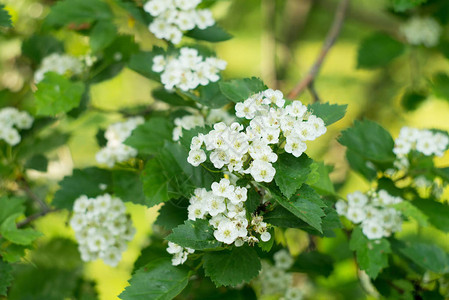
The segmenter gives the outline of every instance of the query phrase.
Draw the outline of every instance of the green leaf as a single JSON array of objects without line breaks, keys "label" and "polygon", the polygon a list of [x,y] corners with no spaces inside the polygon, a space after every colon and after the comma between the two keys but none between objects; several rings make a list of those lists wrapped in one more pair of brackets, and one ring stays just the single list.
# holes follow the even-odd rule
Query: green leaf
[{"label": "green leaf", "polygon": [[194,29],[186,33],[185,34],[185,35],[195,39],[198,40],[202,40],[210,42],[220,42],[228,40],[232,38],[232,35],[231,35],[218,25],[214,24],[213,26],[208,27],[205,29],[194,28]]},{"label": "green leaf", "polygon": [[65,113],[78,106],[85,89],[85,85],[81,82],[73,82],[58,74],[51,72],[47,72],[43,80],[37,84],[37,90],[34,95],[36,100],[37,115],[52,116],[61,113]]},{"label": "green leaf", "polygon": [[11,17],[8,12],[9,11],[5,10],[5,5],[1,4],[0,5],[0,27],[5,27],[9,28],[13,26],[12,25]]},{"label": "green leaf", "polygon": [[311,165],[311,173],[317,175],[318,179],[312,182],[310,182],[310,176],[306,182],[309,185],[322,195],[331,195],[335,194],[335,190],[332,181],[330,180],[329,173],[329,167],[324,164],[324,162],[313,162]]},{"label": "green leaf", "polygon": [[428,1],[426,0],[390,0],[391,5],[394,11],[399,12],[403,12],[407,10],[411,9],[424,3]]},{"label": "green leaf", "polygon": [[27,246],[19,245],[15,244],[11,244],[6,247],[2,248],[0,248],[0,254],[2,257],[4,261],[11,263],[19,262],[25,255],[25,251],[27,248]]},{"label": "green leaf", "polygon": [[355,171],[359,173],[363,176],[369,181],[371,181],[377,178],[377,170],[371,165],[369,161],[359,154],[349,149],[347,149],[346,154],[346,158],[351,168]]},{"label": "green leaf", "polygon": [[159,54],[164,54],[164,52],[161,48],[160,51],[157,47],[156,51],[154,48],[152,52],[141,52],[133,54],[130,59],[128,66],[130,69],[148,78],[156,81],[160,81],[160,75],[152,70],[153,60],[154,57]]},{"label": "green leaf", "polygon": [[251,78],[237,79],[226,81],[220,81],[219,86],[221,91],[227,98],[236,103],[243,101],[250,97],[252,95],[260,92],[265,90],[266,88],[265,84],[263,83],[261,79],[254,77]]},{"label": "green leaf", "polygon": [[322,222],[321,218],[325,215],[321,207],[325,206],[319,195],[310,187],[304,184],[296,193],[294,196],[289,199],[287,199],[279,195],[273,194],[275,200],[281,205],[296,216],[302,220],[310,225],[321,233],[323,233],[321,224]]},{"label": "green leaf", "polygon": [[227,250],[215,252],[206,252],[203,258],[205,274],[206,276],[210,277],[217,287],[222,286],[236,286],[240,284],[249,282],[258,275],[261,268],[261,264],[258,255],[254,249],[246,245],[241,247],[235,247],[231,250]]},{"label": "green leaf", "polygon": [[185,267],[174,267],[168,259],[161,259],[151,262],[136,272],[129,281],[130,285],[120,294],[119,298],[125,300],[145,300],[149,299],[156,300],[171,300],[183,290],[187,285],[190,272]]},{"label": "green leaf", "polygon": [[408,111],[413,111],[417,109],[427,98],[428,96],[426,92],[425,91],[421,91],[407,90],[402,97],[401,101],[401,105]]},{"label": "green leaf", "polygon": [[326,277],[330,276],[333,271],[334,267],[333,266],[334,262],[332,257],[326,254],[321,253],[317,251],[310,252],[305,252],[300,254],[296,259],[294,264],[290,270],[294,272],[306,273],[315,276],[322,276]]},{"label": "green leaf", "polygon": [[357,260],[360,269],[365,271],[372,279],[376,278],[382,269],[388,266],[388,254],[391,253],[390,243],[386,239],[370,240],[364,235],[360,227],[356,227],[353,231],[351,237],[349,246],[351,250],[356,252]]},{"label": "green leaf", "polygon": [[0,259],[0,296],[7,296],[7,292],[8,288],[12,283],[13,279],[12,270],[12,266],[9,264]]},{"label": "green leaf", "polygon": [[438,176],[442,178],[445,181],[449,183],[449,167],[445,167],[447,168],[434,168],[433,172]]},{"label": "green leaf", "polygon": [[43,58],[44,58],[52,53],[59,53],[64,51],[64,47],[63,43],[58,40],[54,37],[50,35],[38,35],[36,34],[23,41],[22,48],[22,54],[28,57],[33,60],[36,65],[40,64]]},{"label": "green leaf", "polygon": [[398,210],[405,216],[410,219],[415,219],[421,227],[422,226],[427,226],[428,224],[428,216],[427,216],[409,201],[403,201],[401,202],[393,205],[394,208]]},{"label": "green leaf", "polygon": [[112,19],[113,15],[107,4],[99,0],[63,0],[57,2],[53,7],[52,5],[50,12],[46,18],[45,23],[50,26],[61,27],[61,26],[73,24],[78,25],[85,23],[91,23],[95,21],[108,20]]},{"label": "green leaf", "polygon": [[52,203],[56,208],[72,210],[74,201],[81,195],[86,195],[89,197],[95,197],[103,194],[107,191],[101,189],[101,185],[104,184],[109,187],[112,186],[112,175],[110,171],[93,167],[83,169],[74,169],[72,176],[66,176],[60,183],[60,189],[56,192]]},{"label": "green leaf", "polygon": [[361,156],[362,158],[376,162],[387,163],[393,162],[395,160],[395,156],[393,152],[394,141],[388,131],[373,121],[366,120],[364,121],[355,121],[354,126],[342,132],[341,136],[338,140],[341,144],[345,146],[350,150]]},{"label": "green leaf", "polygon": [[432,82],[432,90],[436,97],[449,101],[449,75],[443,73],[439,73],[433,77]]},{"label": "green leaf", "polygon": [[288,153],[284,153],[279,156],[277,161],[274,165],[275,170],[276,168],[276,173],[274,178],[276,183],[285,197],[289,198],[306,182],[311,171],[310,167],[313,161],[308,156],[304,154],[297,158]]},{"label": "green leaf", "polygon": [[229,99],[223,95],[223,94],[220,89],[220,84],[217,82],[212,82],[208,84],[209,85],[199,87],[198,90],[200,93],[200,97],[198,98],[198,102],[209,107],[214,109],[216,108],[220,108],[224,106],[229,103]]},{"label": "green leaf", "polygon": [[16,244],[23,245],[29,245],[36,239],[42,235],[41,233],[30,228],[22,229],[18,229],[16,226],[15,219],[19,217],[22,214],[18,213],[9,216],[0,226],[0,234],[6,239]]},{"label": "green leaf", "polygon": [[143,171],[141,175],[141,179],[143,186],[143,191],[148,200],[147,201],[147,206],[151,207],[160,203],[170,200],[168,192],[169,184],[169,180],[164,174],[164,170],[158,159],[152,159],[147,162]]},{"label": "green leaf", "polygon": [[358,52],[357,63],[357,67],[365,69],[371,69],[384,66],[391,62],[394,59],[399,56],[404,52],[405,48],[404,44],[401,43],[388,35],[381,33],[376,33],[364,39],[361,43]]},{"label": "green leaf", "polygon": [[399,252],[406,257],[425,270],[429,270],[436,273],[444,274],[449,273],[449,254],[445,252],[440,248],[434,244],[430,244],[415,242],[408,242],[404,243],[394,243],[395,250]]},{"label": "green leaf", "polygon": [[140,177],[138,173],[130,171],[118,170],[112,173],[113,188],[115,195],[121,199],[125,202],[131,202],[136,204],[140,204],[144,205],[148,202],[143,192],[142,182],[140,181]]},{"label": "green leaf", "polygon": [[0,225],[10,216],[14,214],[23,214],[25,211],[25,206],[23,205],[26,199],[14,197],[9,198],[7,197],[1,197],[0,200]]},{"label": "green leaf", "polygon": [[244,204],[248,215],[254,213],[261,203],[262,198],[260,194],[253,188],[247,190],[247,199]]},{"label": "green leaf", "polygon": [[438,202],[431,199],[417,199],[412,201],[414,206],[415,206],[423,213],[428,217],[428,222],[437,228],[445,232],[449,232],[449,205]]},{"label": "green leaf", "polygon": [[30,159],[27,160],[25,164],[25,168],[29,169],[33,169],[39,171],[46,172],[47,170],[48,160],[44,155],[40,154],[35,154],[37,155],[33,155]]},{"label": "green leaf", "polygon": [[132,133],[130,137],[124,143],[138,150],[140,154],[155,154],[159,153],[164,145],[165,140],[171,141],[172,137],[173,127],[173,123],[169,119],[165,118],[154,117],[150,119],[136,128]]},{"label": "green leaf", "polygon": [[265,252],[269,252],[272,248],[274,244],[275,237],[274,236],[274,229],[272,228],[267,231],[271,234],[271,239],[265,242],[261,240],[257,243],[257,245],[261,250]]},{"label": "green leaf", "polygon": [[312,104],[308,104],[308,108],[312,113],[314,115],[323,119],[324,123],[328,126],[338,121],[344,117],[346,113],[347,108],[347,104],[343,105],[334,104],[326,103],[315,102]]},{"label": "green leaf", "polygon": [[192,102],[185,100],[174,92],[170,92],[166,90],[163,88],[157,88],[152,91],[152,94],[155,99],[166,103],[173,106],[192,106]]},{"label": "green leaf", "polygon": [[171,234],[166,237],[166,240],[170,241],[179,245],[185,248],[187,247],[196,250],[201,250],[212,249],[220,247],[221,243],[215,239],[213,229],[207,220],[199,219],[194,221],[190,220],[185,221],[184,224],[180,225],[173,229]]},{"label": "green leaf", "polygon": [[93,53],[97,53],[97,52],[102,50],[110,45],[114,40],[118,34],[116,26],[112,22],[108,21],[100,21],[94,26],[91,32],[89,40],[91,49]]},{"label": "green leaf", "polygon": [[158,216],[154,224],[157,225],[162,226],[165,230],[169,231],[181,224],[188,218],[187,207],[189,203],[187,199],[182,199],[177,200],[172,200],[164,203],[164,205],[160,208]]}]

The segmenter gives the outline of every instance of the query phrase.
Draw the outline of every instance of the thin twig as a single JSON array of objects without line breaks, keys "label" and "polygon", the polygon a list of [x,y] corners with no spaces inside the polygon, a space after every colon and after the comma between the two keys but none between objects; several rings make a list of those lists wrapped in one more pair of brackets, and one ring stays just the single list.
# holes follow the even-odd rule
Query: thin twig
[{"label": "thin twig", "polygon": [[288,95],[289,99],[294,99],[308,87],[313,82],[315,78],[318,74],[322,64],[325,58],[332,46],[333,46],[339,35],[343,24],[350,0],[341,0],[341,1],[336,11],[335,17],[322,48],[320,53],[315,62],[304,79],[299,82]]},{"label": "thin twig", "polygon": [[30,198],[39,204],[40,207],[41,205],[42,210],[46,212],[50,210],[47,204],[39,197],[32,191],[27,180],[26,179],[22,177],[21,180],[22,184],[22,188],[25,192],[29,198]]},{"label": "thin twig", "polygon": [[48,214],[49,213],[57,211],[56,209],[47,209],[49,210],[39,212],[35,214],[29,216],[25,219],[17,223],[17,228],[19,228],[23,227],[27,225],[33,221]]}]

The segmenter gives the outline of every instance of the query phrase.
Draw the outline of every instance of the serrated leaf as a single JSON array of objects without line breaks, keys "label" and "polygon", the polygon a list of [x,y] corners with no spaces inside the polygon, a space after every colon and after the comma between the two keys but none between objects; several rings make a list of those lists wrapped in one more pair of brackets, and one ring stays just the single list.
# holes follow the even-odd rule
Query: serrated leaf
[{"label": "serrated leaf", "polygon": [[114,40],[118,34],[116,26],[112,22],[108,21],[101,21],[96,23],[91,32],[89,39],[91,49],[93,53],[97,53],[98,51],[102,50],[110,45]]},{"label": "serrated leaf", "polygon": [[274,167],[276,169],[276,173],[274,178],[277,185],[285,197],[289,198],[306,182],[311,171],[310,167],[313,161],[308,156],[304,154],[297,158],[288,153],[284,153],[279,155]]},{"label": "serrated leaf", "polygon": [[328,126],[338,121],[344,117],[346,113],[347,104],[343,105],[326,103],[315,102],[312,104],[308,104],[308,108],[312,113],[314,115],[323,119],[324,123]]},{"label": "serrated leaf", "polygon": [[236,103],[246,100],[250,96],[265,90],[266,86],[261,79],[254,77],[251,78],[237,79],[226,81],[220,81],[219,86],[221,91],[227,98]]},{"label": "serrated leaf", "polygon": [[137,149],[139,153],[144,154],[155,154],[159,153],[164,145],[164,142],[167,140],[171,141],[173,129],[173,123],[169,120],[165,118],[154,117],[139,126],[132,132],[131,136],[126,139],[125,144]]},{"label": "serrated leaf", "polygon": [[357,68],[371,69],[384,66],[391,62],[394,59],[399,56],[404,52],[405,48],[404,44],[401,43],[388,35],[381,33],[376,33],[364,39],[361,43],[358,51],[357,64]]},{"label": "serrated leaf", "polygon": [[357,260],[360,269],[365,271],[371,278],[375,279],[383,268],[386,268],[388,265],[388,254],[391,253],[390,243],[386,239],[370,240],[364,235],[360,227],[356,227],[352,232],[349,246],[351,250],[356,252]]},{"label": "serrated leaf", "polygon": [[200,97],[197,98],[197,102],[214,109],[223,107],[224,106],[229,103],[229,99],[221,92],[219,83],[217,82],[212,82],[208,84],[209,85],[199,87],[198,90],[200,93]]},{"label": "serrated leaf", "polygon": [[280,195],[273,195],[276,202],[277,202],[289,211],[302,220],[310,225],[321,233],[323,233],[321,224],[322,222],[321,218],[325,215],[321,207],[325,206],[319,195],[310,187],[304,184],[290,199],[286,199]]},{"label": "serrated leaf", "polygon": [[211,249],[215,248],[220,247],[221,243],[215,239],[214,234],[214,230],[211,226],[207,220],[199,219],[194,221],[190,220],[185,221],[184,224],[182,224],[173,229],[171,234],[166,237],[166,240],[170,241],[179,245],[185,248],[190,248],[196,250],[202,250]]},{"label": "serrated leaf", "polygon": [[189,204],[187,199],[180,199],[178,200],[172,200],[164,203],[164,205],[160,208],[158,216],[154,224],[157,225],[162,226],[165,230],[169,231],[177,226],[182,224],[187,219],[188,215],[187,211],[187,207]]},{"label": "serrated leaf", "polygon": [[327,166],[322,162],[313,162],[311,165],[311,174],[315,174],[318,178],[312,182],[310,180],[310,176],[306,182],[309,185],[317,191],[322,195],[331,195],[335,194],[335,190],[332,181],[330,180],[329,173],[329,167]]},{"label": "serrated leaf", "polygon": [[73,82],[61,75],[51,72],[47,72],[45,75],[43,80],[37,84],[37,90],[34,95],[36,102],[36,111],[37,115],[49,116],[53,116],[58,114],[67,112],[78,106],[85,89],[85,85],[81,82]]},{"label": "serrated leaf", "polygon": [[425,270],[429,270],[436,273],[443,274],[449,273],[449,254],[445,252],[440,248],[436,245],[417,242],[407,242],[405,243],[394,243],[395,250],[399,252],[406,257]]},{"label": "serrated leaf", "polygon": [[10,215],[17,214],[23,214],[25,211],[25,206],[23,205],[26,199],[14,197],[9,198],[7,197],[1,197],[0,200],[0,226]]},{"label": "serrated leaf", "polygon": [[215,25],[208,27],[205,29],[194,28],[194,29],[186,33],[185,34],[185,35],[195,39],[198,40],[202,40],[210,42],[220,42],[228,40],[232,38],[232,36],[217,24],[213,24]]},{"label": "serrated leaf", "polygon": [[130,171],[120,170],[115,170],[112,174],[113,189],[116,196],[125,202],[130,202],[143,205],[149,202],[146,198],[143,192],[143,187],[138,173]]},{"label": "serrated leaf", "polygon": [[403,201],[401,202],[393,205],[394,208],[398,210],[405,216],[410,219],[413,219],[417,221],[420,226],[427,226],[428,224],[428,217],[410,202],[408,201]]},{"label": "serrated leaf", "polygon": [[143,191],[148,200],[147,205],[151,207],[160,203],[170,200],[168,193],[169,184],[169,180],[164,174],[164,170],[158,159],[151,159],[146,163],[145,168],[141,175],[141,179],[143,186]]},{"label": "serrated leaf", "polygon": [[442,73],[438,73],[433,77],[432,82],[432,90],[436,97],[449,101],[449,75]]},{"label": "serrated leaf", "polygon": [[56,208],[72,210],[74,201],[81,195],[86,195],[89,197],[95,197],[104,194],[106,191],[101,188],[101,184],[105,184],[109,189],[112,185],[112,175],[110,171],[94,167],[83,169],[74,169],[72,176],[67,176],[59,183],[60,189],[55,194],[52,204]]},{"label": "serrated leaf", "polygon": [[445,232],[449,232],[449,205],[438,202],[431,199],[417,199],[413,200],[413,206],[415,206],[423,213],[428,217],[428,222],[437,228]]},{"label": "serrated leaf", "polygon": [[42,235],[41,233],[30,228],[22,229],[18,229],[16,226],[15,219],[19,217],[22,214],[18,213],[19,214],[14,214],[10,216],[4,220],[0,227],[0,233],[2,237],[8,240],[13,243],[20,245],[29,245],[36,239]]},{"label": "serrated leaf", "polygon": [[206,252],[203,258],[205,274],[206,276],[210,277],[217,287],[222,286],[236,286],[240,284],[249,282],[258,275],[261,268],[261,263],[255,250],[248,246],[244,246],[240,247],[235,247],[231,250],[227,250],[215,252]]},{"label": "serrated leaf", "polygon": [[0,259],[0,296],[7,296],[7,292],[8,288],[12,283],[13,279],[12,268],[12,266],[6,262]]},{"label": "serrated leaf", "polygon": [[347,147],[351,151],[356,153],[366,160],[383,163],[390,163],[395,160],[395,156],[393,152],[394,141],[389,132],[373,121],[365,120],[363,121],[355,121],[353,127],[346,129],[338,140],[341,144]]},{"label": "serrated leaf", "polygon": [[8,27],[6,28],[12,27],[12,24],[11,17],[8,12],[8,11],[5,10],[5,5],[1,4],[0,5],[0,27]]},{"label": "serrated leaf", "polygon": [[187,286],[189,275],[189,271],[182,266],[176,267],[171,264],[170,260],[165,259],[162,259],[151,262],[136,272],[129,281],[130,285],[120,294],[119,298],[125,300],[145,300],[149,299],[156,300],[171,300],[183,290]]}]

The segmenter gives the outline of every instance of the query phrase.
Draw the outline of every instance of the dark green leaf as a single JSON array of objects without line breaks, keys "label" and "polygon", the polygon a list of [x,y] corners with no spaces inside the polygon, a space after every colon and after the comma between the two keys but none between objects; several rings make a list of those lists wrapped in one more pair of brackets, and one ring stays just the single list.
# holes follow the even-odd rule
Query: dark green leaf
[{"label": "dark green leaf", "polygon": [[214,24],[213,26],[208,27],[205,29],[194,28],[194,29],[186,33],[185,35],[195,39],[198,40],[202,40],[210,42],[219,42],[228,40],[232,38],[232,35],[231,35],[218,25]]},{"label": "dark green leaf", "polygon": [[9,264],[0,259],[0,296],[7,296],[7,291],[8,287],[12,284],[13,279],[12,270],[12,266]]},{"label": "dark green leaf", "polygon": [[98,129],[98,130],[95,137],[98,145],[100,147],[105,147],[107,144],[107,139],[105,137],[105,130],[103,129]]},{"label": "dark green leaf", "polygon": [[189,275],[188,270],[183,267],[174,267],[168,259],[161,259],[156,261],[151,262],[147,265],[136,272],[129,281],[130,285],[120,294],[119,298],[125,300],[145,300],[149,299],[156,300],[171,300],[183,290],[187,286]]},{"label": "dark green leaf", "polygon": [[191,106],[193,102],[190,102],[184,99],[178,95],[176,93],[167,91],[163,88],[157,88],[152,91],[152,94],[155,99],[166,103],[173,106]]},{"label": "dark green leaf", "polygon": [[163,243],[164,241],[158,237],[152,236],[150,241],[150,245],[146,247],[142,250],[140,255],[134,264],[133,273],[137,270],[143,267],[149,263],[158,259],[165,258],[169,259],[173,256],[167,252],[167,246]]},{"label": "dark green leaf", "polygon": [[347,149],[346,154],[346,158],[351,168],[355,171],[359,173],[363,176],[369,181],[373,180],[377,178],[377,172],[375,168],[376,167],[373,167],[371,163],[362,156],[356,152],[349,149]]},{"label": "dark green leaf", "polygon": [[351,236],[350,243],[350,249],[356,252],[357,260],[360,269],[365,271],[372,279],[376,278],[382,269],[388,266],[388,254],[391,253],[390,244],[386,239],[370,240],[364,235],[360,227],[356,227],[353,231]]},{"label": "dark green leaf", "polygon": [[[0,5],[0,27],[12,27],[12,24],[11,17],[8,12],[8,11],[5,10],[5,5],[1,4]],[[1,292],[0,294],[1,296]]]},{"label": "dark green leaf", "polygon": [[22,47],[22,54],[28,57],[33,60],[36,65],[40,64],[43,58],[44,58],[52,53],[58,53],[64,51],[64,47],[63,43],[58,40],[50,35],[34,35],[29,38],[23,42]]},{"label": "dark green leaf", "polygon": [[290,270],[294,272],[306,273],[315,276],[322,276],[329,277],[333,271],[333,264],[334,262],[331,256],[315,251],[311,252],[306,252],[302,253],[297,257],[293,266]]},{"label": "dark green leaf", "polygon": [[449,254],[445,252],[440,248],[436,245],[414,242],[407,242],[405,243],[394,243],[395,250],[399,252],[406,257],[425,270],[429,270],[436,273],[444,274],[449,273]]},{"label": "dark green leaf", "polygon": [[413,111],[417,109],[427,98],[428,96],[426,92],[424,91],[419,91],[407,90],[402,97],[401,103],[404,108],[408,111]]},{"label": "dark green leaf", "polygon": [[432,84],[432,90],[436,97],[449,101],[449,75],[443,73],[439,73],[433,77]]},{"label": "dark green leaf", "polygon": [[249,188],[247,192],[247,199],[245,202],[245,207],[248,215],[254,213],[261,203],[262,199],[261,195],[253,188]]},{"label": "dark green leaf", "polygon": [[27,160],[25,164],[25,168],[32,169],[39,171],[46,172],[47,170],[48,160],[44,155],[40,154],[37,154],[33,156],[28,160]]},{"label": "dark green leaf", "polygon": [[246,245],[241,247],[236,247],[231,250],[227,250],[215,252],[206,252],[203,258],[205,274],[214,282],[217,287],[222,286],[236,286],[243,283],[247,283],[259,274],[261,268],[261,264],[256,251],[252,248]]},{"label": "dark green leaf", "polygon": [[202,86],[198,89],[200,93],[200,96],[197,101],[204,105],[214,109],[215,108],[220,108],[229,103],[229,99],[223,95],[220,89],[220,86],[218,82],[212,82],[205,86]]},{"label": "dark green leaf", "polygon": [[6,239],[13,243],[21,245],[29,245],[36,239],[42,235],[41,233],[30,228],[22,229],[18,229],[16,226],[15,219],[19,217],[22,214],[18,213],[19,214],[12,214],[1,224],[0,229],[0,234]]},{"label": "dark green leaf", "polygon": [[143,171],[141,175],[141,179],[143,186],[143,191],[147,199],[147,206],[151,207],[160,203],[170,200],[168,193],[169,184],[169,180],[164,174],[164,170],[158,159],[152,159],[147,162]]},{"label": "dark green leaf", "polygon": [[163,118],[155,117],[150,119],[136,128],[132,133],[130,137],[124,143],[138,150],[140,154],[155,154],[159,153],[164,145],[165,140],[171,141],[172,138],[173,124],[169,119]]},{"label": "dark green leaf", "polygon": [[132,55],[129,62],[128,67],[132,70],[148,78],[156,81],[160,81],[160,76],[157,72],[152,71],[153,59],[156,55],[165,53],[160,49],[159,52],[153,49],[153,52],[140,52]]},{"label": "dark green leaf", "polygon": [[85,89],[85,85],[81,82],[73,82],[63,76],[52,72],[48,72],[42,81],[37,84],[37,90],[34,95],[36,100],[37,115],[53,116],[60,113],[65,113],[78,106]]},{"label": "dark green leaf", "polygon": [[346,113],[347,105],[342,105],[326,103],[315,102],[312,104],[308,104],[308,108],[312,113],[314,115],[323,119],[324,123],[328,126],[336,122],[344,117]]},{"label": "dark green leaf", "polygon": [[116,26],[112,22],[108,21],[100,21],[94,26],[91,32],[89,40],[92,52],[95,53],[102,50],[110,45],[114,40],[118,34]]},{"label": "dark green leaf", "polygon": [[413,201],[413,205],[417,207],[421,211],[428,217],[428,222],[437,228],[445,232],[449,232],[449,205],[437,202],[431,199],[417,199]]},{"label": "dark green leaf", "polygon": [[274,166],[276,170],[276,173],[274,178],[276,183],[285,197],[289,198],[306,182],[311,171],[310,167],[313,161],[306,155],[304,154],[297,158],[288,153],[284,153],[279,155],[278,159]]},{"label": "dark green leaf", "polygon": [[238,79],[231,80],[227,81],[220,81],[219,86],[222,94],[232,101],[237,103],[246,100],[250,96],[265,90],[266,88],[265,84],[259,78],[253,77],[252,78]]},{"label": "dark green leaf", "polygon": [[384,66],[391,62],[394,59],[402,54],[405,50],[405,46],[401,43],[388,35],[381,33],[377,33],[364,39],[361,44],[358,51],[357,66],[358,68],[371,69]]},{"label": "dark green leaf", "polygon": [[115,195],[125,202],[130,202],[143,205],[148,202],[143,193],[142,183],[140,180],[139,174],[131,171],[117,170],[112,173],[113,188]]},{"label": "dark green leaf", "polygon": [[214,234],[214,230],[211,226],[207,220],[199,219],[195,221],[189,220],[185,221],[184,224],[178,226],[171,231],[173,231],[170,235],[166,237],[167,240],[177,244],[185,248],[190,248],[196,250],[200,250],[211,249],[215,248],[220,247],[221,243],[215,239]]},{"label": "dark green leaf", "polygon": [[178,200],[172,200],[164,203],[164,205],[160,208],[158,216],[154,224],[161,226],[166,230],[170,231],[175,227],[181,224],[188,218],[187,207],[189,203],[187,199],[182,199]]}]

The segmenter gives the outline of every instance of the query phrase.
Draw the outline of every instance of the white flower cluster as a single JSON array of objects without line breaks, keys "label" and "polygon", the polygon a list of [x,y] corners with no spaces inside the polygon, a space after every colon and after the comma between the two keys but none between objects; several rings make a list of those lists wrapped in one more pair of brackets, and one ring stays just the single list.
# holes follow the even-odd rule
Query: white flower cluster
[{"label": "white flower cluster", "polygon": [[39,68],[35,73],[34,78],[35,82],[37,83],[43,80],[45,73],[50,72],[54,72],[63,75],[67,74],[72,75],[77,75],[83,72],[83,65],[81,61],[74,57],[66,54],[53,53],[43,59]]},{"label": "white flower cluster", "polygon": [[402,217],[401,212],[390,206],[402,202],[402,198],[389,195],[385,190],[381,190],[377,193],[373,193],[369,196],[364,194],[359,191],[347,195],[348,203],[340,199],[336,204],[336,209],[338,214],[344,216],[354,224],[361,224],[364,235],[369,239],[377,239],[390,236],[393,233],[401,230],[402,226]]},{"label": "white flower cluster", "polygon": [[100,150],[96,155],[96,159],[98,163],[103,163],[109,166],[109,167],[113,167],[116,162],[122,162],[127,160],[137,155],[137,150],[123,143],[131,134],[134,129],[140,124],[144,123],[144,119],[141,117],[134,117],[122,122],[115,123],[109,126],[105,133],[105,137],[107,140],[107,145]]},{"label": "white flower cluster", "polygon": [[234,120],[231,116],[226,110],[222,109],[212,109],[206,112],[207,116],[206,118],[201,114],[195,113],[197,114],[187,115],[180,118],[176,118],[174,121],[175,125],[173,132],[173,141],[179,141],[180,137],[182,137],[182,129],[190,130],[196,127],[203,127],[206,125],[211,125],[221,121],[225,122],[226,124],[230,123]]},{"label": "white flower cluster", "polygon": [[132,240],[136,231],[129,216],[126,215],[126,208],[121,200],[108,194],[104,194],[95,198],[89,198],[85,195],[81,196],[74,202],[73,211],[74,213],[70,221],[70,225],[74,229],[76,238],[79,244],[79,250],[83,261],[93,261],[100,258],[107,264],[111,266],[116,266],[121,259],[122,252],[126,250],[128,242]]},{"label": "white flower cluster", "polygon": [[200,85],[204,86],[209,84],[211,82],[215,82],[220,79],[219,72],[225,69],[227,65],[226,61],[213,57],[207,57],[205,58],[199,54],[198,50],[191,48],[185,47],[180,49],[180,53],[178,57],[165,57],[162,55],[158,55],[153,58],[153,63],[152,70],[157,73],[161,73],[161,81],[166,90],[171,90],[176,87],[184,91],[192,90],[196,88]]},{"label": "white flower cluster", "polygon": [[205,29],[215,24],[215,21],[210,10],[208,9],[195,9],[203,0],[149,0],[144,6],[144,10],[155,17],[153,22],[149,25],[149,29],[157,38],[167,40],[175,44],[179,44],[183,36],[183,32],[191,30],[197,27],[200,29]]},{"label": "white flower cluster", "polygon": [[172,242],[168,242],[168,246],[166,250],[168,253],[173,254],[172,263],[173,267],[184,263],[187,259],[189,254],[193,253],[196,251],[194,249],[188,248],[184,248],[181,246]]},{"label": "white flower cluster", "polygon": [[415,45],[423,45],[427,47],[433,47],[438,45],[442,29],[439,23],[434,19],[430,17],[417,17],[417,16],[410,19],[402,25],[401,24],[400,30],[410,44]]},{"label": "white flower cluster", "polygon": [[190,199],[190,204],[188,207],[188,216],[189,220],[204,219],[211,215],[209,222],[215,229],[214,236],[217,240],[226,244],[230,244],[234,243],[237,247],[241,246],[246,242],[251,245],[260,241],[255,235],[260,235],[260,240],[265,242],[271,240],[271,235],[267,230],[267,225],[261,216],[254,216],[249,222],[246,216],[246,210],[243,203],[247,200],[247,189],[244,187],[237,187],[231,184],[228,179],[224,178],[219,182],[215,182],[211,185],[212,191],[208,191],[203,188],[199,188],[194,191],[194,195]]},{"label": "white flower cluster", "polygon": [[403,127],[401,129],[398,137],[395,141],[393,152],[399,157],[407,155],[410,151],[415,150],[427,156],[435,155],[438,156],[442,156],[447,149],[449,144],[449,137],[443,133],[437,132],[433,132],[429,130],[424,129],[420,130],[415,128]]},{"label": "white flower cluster", "polygon": [[[215,168],[221,169],[225,164],[230,172],[235,171],[244,174],[251,174],[254,179],[259,182],[271,182],[276,172],[272,164],[277,161],[278,155],[273,151],[272,146],[282,146],[285,140],[284,150],[298,158],[307,148],[306,141],[311,141],[325,133],[327,129],[322,119],[307,112],[307,108],[299,101],[294,101],[284,108],[285,101],[282,92],[269,89],[251,97],[235,106],[237,117],[244,118],[251,120],[248,127],[244,131],[244,126],[236,122],[228,126],[222,122],[214,125],[214,129],[205,135],[200,134],[192,139],[188,160],[190,164],[197,166],[206,160],[206,152],[200,148],[205,145],[207,151],[211,151],[209,157]],[[247,164],[249,168],[244,169]]]},{"label": "white flower cluster", "polygon": [[21,137],[17,129],[27,129],[31,128],[34,120],[32,116],[28,113],[24,111],[20,111],[15,108],[11,107],[5,107],[0,110],[0,140],[3,140],[7,143],[12,146],[17,145],[21,141]]}]

